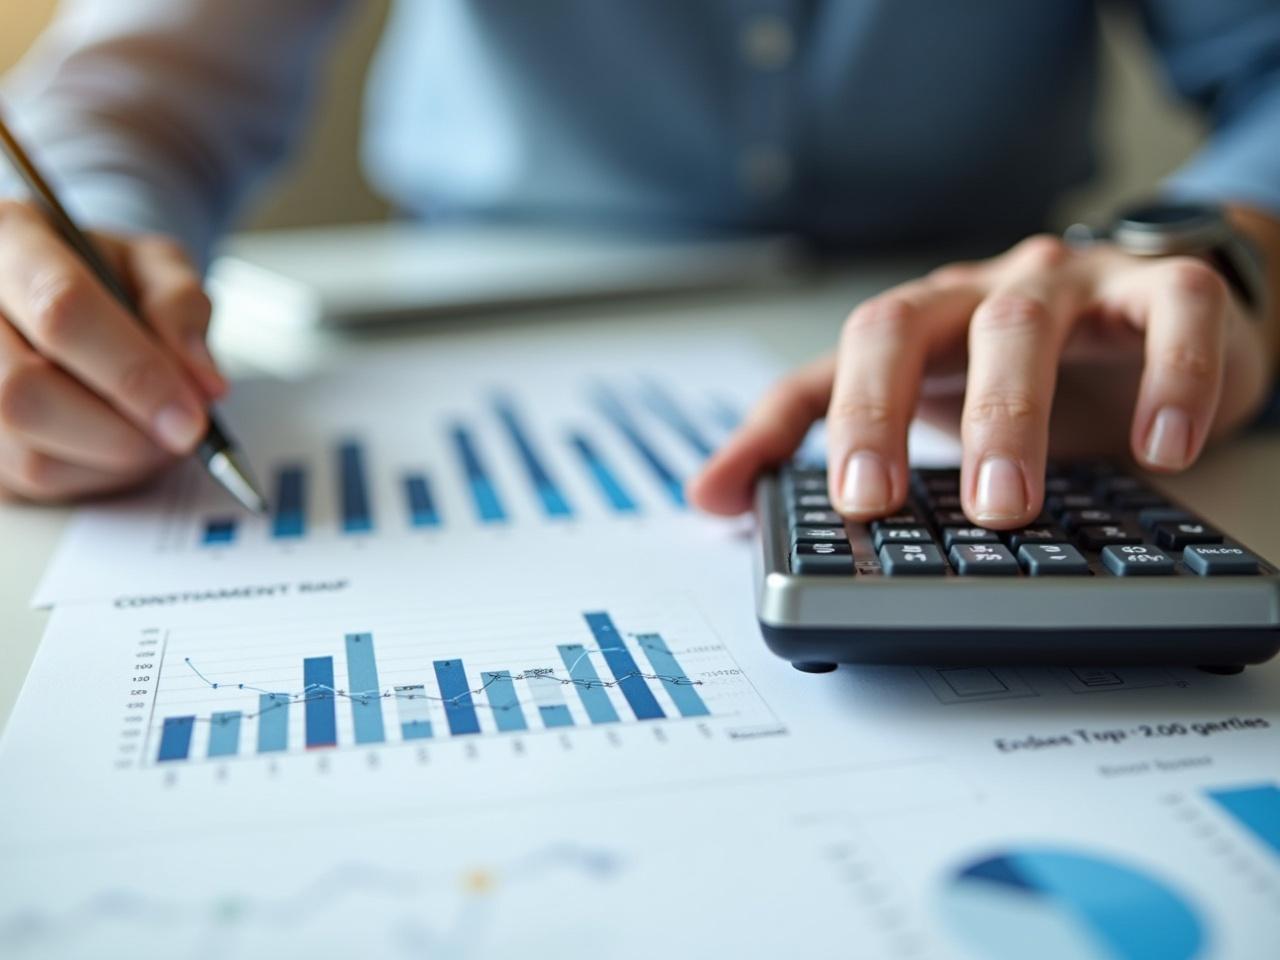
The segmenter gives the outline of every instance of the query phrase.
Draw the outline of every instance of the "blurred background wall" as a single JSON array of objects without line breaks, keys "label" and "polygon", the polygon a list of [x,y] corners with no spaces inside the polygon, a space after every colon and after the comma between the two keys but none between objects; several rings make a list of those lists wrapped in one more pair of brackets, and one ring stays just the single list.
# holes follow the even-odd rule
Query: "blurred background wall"
[{"label": "blurred background wall", "polygon": [[[308,135],[290,164],[255,207],[248,224],[250,228],[288,227],[379,219],[387,214],[386,206],[373,195],[361,176],[357,157],[360,102],[365,74],[391,0],[359,0],[353,7],[347,30],[325,77],[325,87]],[[1197,119],[1169,98],[1137,26],[1119,3],[1107,3],[1104,15],[1105,59],[1103,115],[1100,119],[1104,168],[1101,180],[1064,203],[1062,219],[1101,218],[1120,200],[1140,193],[1182,161],[1194,148],[1202,132]],[[4,0],[0,18],[0,73],[16,62],[50,17],[57,0]]]}]

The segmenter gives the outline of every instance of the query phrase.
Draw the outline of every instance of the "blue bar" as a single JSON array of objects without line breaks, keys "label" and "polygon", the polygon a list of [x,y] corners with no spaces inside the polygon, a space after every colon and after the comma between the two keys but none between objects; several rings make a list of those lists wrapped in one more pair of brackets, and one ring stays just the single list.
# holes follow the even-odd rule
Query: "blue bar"
[{"label": "blue bar", "polygon": [[348,692],[351,702],[355,741],[360,744],[385,742],[385,735],[382,710],[381,689],[379,683],[372,635],[368,633],[352,633],[345,636],[348,680]]},{"label": "blue bar", "polygon": [[1263,784],[1247,787],[1209,790],[1207,794],[1241,825],[1275,853],[1280,855],[1280,787],[1274,784]]},{"label": "blue bar", "polygon": [[434,668],[446,712],[446,719],[452,735],[478,734],[480,730],[478,719],[473,703],[472,695],[467,683],[464,667],[460,658],[434,662]]},{"label": "blue bar", "polygon": [[620,719],[591,660],[584,646],[580,644],[568,644],[557,647],[560,655],[578,692],[581,701],[592,724],[613,723]]},{"label": "blue bar", "polygon": [[339,446],[339,470],[341,490],[341,500],[344,531],[350,533],[367,532],[373,529],[362,447],[354,441],[346,441]]},{"label": "blue bar", "polygon": [[569,436],[569,441],[580,457],[611,507],[616,511],[622,513],[635,513],[638,509],[637,504],[617,479],[614,473],[603,460],[594,446],[585,435],[575,433]]},{"label": "blue bar", "polygon": [[629,443],[659,481],[663,489],[677,506],[685,506],[685,501],[682,482],[658,455],[642,434],[626,410],[614,394],[602,385],[596,390],[595,399],[601,412]]},{"label": "blue bar", "polygon": [[654,633],[637,635],[636,642],[641,647],[680,713],[684,717],[708,716],[710,712],[698,692],[662,637]]},{"label": "blue bar", "polygon": [[332,657],[304,658],[305,716],[305,733],[306,749],[312,749],[336,746],[336,715],[334,699],[334,674]]},{"label": "blue bar", "polygon": [[167,717],[163,723],[162,734],[157,758],[158,762],[187,760],[189,752],[195,720],[195,716]]},{"label": "blue bar", "polygon": [[292,465],[279,468],[276,479],[275,509],[273,517],[272,534],[274,538],[297,538],[303,536],[305,532],[306,479],[304,470],[301,466]]},{"label": "blue bar", "polygon": [[730,432],[734,431],[741,425],[742,416],[735,406],[723,398],[715,398],[712,402],[712,413],[716,420],[723,429]]},{"label": "blue bar", "polygon": [[224,517],[207,519],[202,536],[203,545],[211,545],[228,544],[234,541],[237,529],[237,522],[234,518]]},{"label": "blue bar", "polygon": [[538,709],[544,726],[548,728],[573,726],[573,719],[567,706],[563,704],[554,704],[552,705],[540,705]]},{"label": "blue bar", "polygon": [[416,720],[418,721],[409,721],[401,724],[402,737],[406,740],[423,739],[430,739],[433,735],[431,723],[427,721]]},{"label": "blue bar", "polygon": [[212,714],[210,736],[207,753],[208,758],[237,755],[239,748],[239,739],[242,714],[238,711],[216,712]]},{"label": "blue bar", "polygon": [[284,693],[267,693],[259,695],[258,710],[258,730],[257,753],[279,752],[287,749],[290,696]]},{"label": "blue bar", "polygon": [[697,426],[693,423],[666,389],[656,381],[646,379],[643,389],[643,395],[650,409],[693,449],[696,454],[704,458],[710,457],[714,451],[714,446],[706,440]]},{"label": "blue bar", "polygon": [[551,517],[570,517],[573,512],[558,485],[553,479],[535,450],[526,430],[508,399],[500,397],[494,401],[495,410],[512,442],[547,515]]},{"label": "blue bar", "polygon": [[484,674],[486,693],[499,731],[504,732],[522,731],[527,730],[527,722],[517,697],[515,687],[509,671],[490,671]]},{"label": "blue bar", "polygon": [[597,646],[601,651],[623,694],[638,720],[660,719],[666,716],[649,688],[638,666],[627,649],[610,616],[603,611],[583,614],[595,638]]},{"label": "blue bar", "polygon": [[440,525],[440,518],[431,488],[426,477],[421,474],[407,474],[403,480],[404,487],[412,527],[436,527]]},{"label": "blue bar", "polygon": [[479,519],[485,523],[498,523],[507,521],[507,515],[486,469],[478,454],[470,431],[460,425],[456,425],[452,428],[451,435],[466,476]]}]

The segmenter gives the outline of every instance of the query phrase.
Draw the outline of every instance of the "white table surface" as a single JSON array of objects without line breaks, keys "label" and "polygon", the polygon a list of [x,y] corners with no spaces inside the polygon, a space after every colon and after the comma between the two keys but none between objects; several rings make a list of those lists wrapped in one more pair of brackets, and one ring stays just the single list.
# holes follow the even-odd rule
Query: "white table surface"
[{"label": "white table surface", "polygon": [[[234,321],[221,317],[215,343],[230,365],[290,376],[329,366],[393,343],[449,336],[499,341],[510,329],[555,336],[588,323],[630,327],[661,337],[686,332],[742,331],[754,337],[788,364],[806,359],[830,348],[846,313],[863,298],[918,271],[918,264],[878,263],[767,290],[754,289],[746,293],[721,292],[614,303],[592,303],[462,317],[423,324],[373,327],[354,333],[266,328],[240,329]],[[1280,556],[1280,510],[1276,506],[1280,472],[1280,434],[1243,436],[1212,451],[1193,469],[1165,486],[1212,522],[1236,531],[1252,545],[1272,556]],[[48,613],[31,608],[28,600],[72,510],[0,503],[0,719],[7,719],[36,650]]]}]

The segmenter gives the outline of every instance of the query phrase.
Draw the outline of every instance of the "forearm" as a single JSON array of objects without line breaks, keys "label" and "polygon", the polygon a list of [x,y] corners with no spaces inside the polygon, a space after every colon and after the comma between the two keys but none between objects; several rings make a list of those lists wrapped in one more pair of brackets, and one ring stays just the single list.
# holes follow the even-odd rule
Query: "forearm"
[{"label": "forearm", "polygon": [[1280,217],[1251,208],[1237,205],[1229,207],[1229,214],[1235,227],[1252,240],[1262,255],[1266,272],[1267,299],[1260,320],[1265,326],[1267,341],[1270,345],[1271,368],[1273,372],[1280,371]]}]

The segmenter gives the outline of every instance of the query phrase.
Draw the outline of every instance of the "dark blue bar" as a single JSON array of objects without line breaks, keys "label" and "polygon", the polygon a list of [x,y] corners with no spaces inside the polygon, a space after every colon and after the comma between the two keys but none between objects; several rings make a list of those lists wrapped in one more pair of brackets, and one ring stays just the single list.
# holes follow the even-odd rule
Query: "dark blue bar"
[{"label": "dark blue bar", "polygon": [[525,428],[508,399],[500,397],[494,400],[495,410],[512,442],[547,515],[553,517],[570,517],[573,511],[558,485],[553,479],[535,450]]},{"label": "dark blue bar", "polygon": [[643,395],[650,409],[661,419],[699,455],[704,458],[710,457],[714,450],[714,446],[706,440],[699,429],[685,413],[674,399],[661,384],[652,380],[646,380],[643,387]]},{"label": "dark blue bar", "polygon": [[268,693],[259,695],[258,722],[258,734],[257,751],[262,753],[283,751],[287,749],[289,706],[292,699],[287,693]]},{"label": "dark blue bar", "polygon": [[188,758],[195,720],[194,716],[169,717],[164,720],[157,761],[162,762],[186,760]]},{"label": "dark blue bar", "polygon": [[590,440],[582,434],[572,434],[569,438],[570,443],[582,460],[611,507],[619,513],[635,513],[638,508],[635,501],[617,479],[614,473],[603,460]]},{"label": "dark blue bar", "polygon": [[485,687],[488,700],[498,729],[503,732],[527,731],[527,722],[517,697],[513,681],[509,671],[485,672]]},{"label": "dark blue bar", "polygon": [[1245,787],[1213,789],[1208,791],[1208,795],[1228,812],[1235,820],[1275,853],[1280,855],[1280,787],[1274,784],[1262,784]]},{"label": "dark blue bar", "polygon": [[574,726],[572,716],[567,706],[563,704],[554,704],[552,705],[540,705],[538,709],[544,726],[548,728]]},{"label": "dark blue bar", "polygon": [[643,435],[617,397],[607,387],[601,386],[596,391],[595,397],[597,405],[603,415],[629,443],[659,481],[664,491],[677,506],[685,506],[685,501],[682,482],[657,454]]},{"label": "dark blue bar", "polygon": [[348,695],[351,699],[354,734],[357,743],[379,743],[385,741],[381,691],[378,677],[372,633],[352,633],[345,636],[348,679]]},{"label": "dark blue bar", "polygon": [[303,536],[305,532],[305,507],[306,493],[305,472],[301,466],[291,465],[279,468],[276,480],[275,511],[273,517],[272,535],[277,538],[295,538]]},{"label": "dark blue bar", "polygon": [[507,515],[487,470],[480,458],[470,431],[459,424],[452,428],[451,435],[469,485],[475,507],[480,520],[485,523],[498,523],[507,521]]},{"label": "dark blue bar", "polygon": [[334,699],[334,673],[332,657],[304,658],[305,716],[305,740],[307,749],[331,747],[336,746],[336,713]]},{"label": "dark blue bar", "polygon": [[636,641],[650,661],[656,675],[660,677],[665,689],[683,717],[707,716],[710,712],[696,689],[660,634],[638,634]]},{"label": "dark blue bar", "polygon": [[579,644],[560,645],[558,649],[590,720],[594,724],[618,722],[619,717],[610,698],[583,645]]},{"label": "dark blue bar", "polygon": [[239,748],[239,741],[242,713],[238,711],[213,712],[210,722],[211,726],[207,754],[209,758],[237,755]]},{"label": "dark blue bar", "polygon": [[451,660],[434,661],[434,668],[446,712],[446,719],[452,735],[479,734],[480,727],[461,659]]},{"label": "dark blue bar", "polygon": [[203,532],[202,541],[205,545],[227,544],[234,541],[237,528],[237,521],[233,518],[219,517],[207,519]]},{"label": "dark blue bar", "polygon": [[440,518],[428,479],[423,474],[407,474],[403,481],[406,498],[408,505],[411,523],[415,527],[436,527],[440,525]]},{"label": "dark blue bar", "polygon": [[362,447],[353,440],[341,444],[339,448],[339,467],[343,528],[347,533],[369,532],[373,527]]},{"label": "dark blue bar", "polygon": [[584,613],[585,619],[595,638],[596,644],[604,656],[608,666],[638,720],[662,719],[665,715],[649,688],[637,664],[626,647],[609,614],[602,612]]}]

